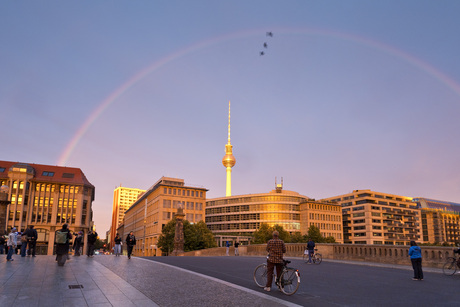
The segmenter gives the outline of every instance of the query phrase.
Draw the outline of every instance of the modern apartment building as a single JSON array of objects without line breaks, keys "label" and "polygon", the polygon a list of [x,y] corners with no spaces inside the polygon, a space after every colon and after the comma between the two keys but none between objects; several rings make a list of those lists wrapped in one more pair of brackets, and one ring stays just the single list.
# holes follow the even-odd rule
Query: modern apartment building
[{"label": "modern apartment building", "polygon": [[114,245],[114,239],[117,232],[117,229],[121,223],[122,224],[125,213],[129,208],[138,198],[145,190],[123,187],[119,186],[114,191],[113,201],[112,218],[112,222],[109,236],[107,237],[109,241],[109,246],[111,249]]},{"label": "modern apartment building", "polygon": [[163,227],[171,220],[179,207],[180,205],[184,209],[185,219],[192,223],[196,223],[203,220],[205,216],[206,189],[202,187],[186,186],[183,179],[163,177],[143,193],[127,211],[125,211],[123,234],[125,237],[132,230],[138,242],[133,251],[136,256],[160,256],[161,252],[157,247],[157,243]]},{"label": "modern apartment building", "polygon": [[460,243],[460,204],[456,203],[430,199],[424,198],[414,198],[414,203],[415,201],[420,209],[421,207],[422,217],[423,241],[427,243],[441,243],[456,244]]},{"label": "modern apartment building", "polygon": [[[41,254],[53,254],[54,247],[55,231],[61,228],[66,222],[72,232],[82,231],[87,234],[92,225],[92,205],[95,195],[95,188],[87,179],[83,172],[78,168],[63,167],[46,165],[22,163],[6,161],[0,161],[0,185],[7,185],[9,189],[8,196],[10,203],[7,208],[7,228],[17,227],[18,231],[23,231],[30,225],[34,225],[38,233],[37,252]],[[86,235],[85,234],[85,245],[86,247]],[[1,228],[1,232],[6,231]]]},{"label": "modern apartment building", "polygon": [[409,245],[411,240],[419,242],[423,242],[422,231],[422,226],[421,211],[410,197],[401,196],[367,190],[354,190],[353,192],[324,199],[324,201],[332,201],[342,206],[343,222],[344,243],[365,244]]}]

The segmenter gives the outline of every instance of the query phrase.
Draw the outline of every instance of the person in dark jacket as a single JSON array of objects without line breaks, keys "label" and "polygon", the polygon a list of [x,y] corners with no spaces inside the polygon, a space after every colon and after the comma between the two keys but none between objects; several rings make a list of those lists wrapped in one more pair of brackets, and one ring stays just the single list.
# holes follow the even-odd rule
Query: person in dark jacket
[{"label": "person in dark jacket", "polygon": [[38,238],[38,234],[33,225],[30,225],[28,229],[27,229],[25,233],[27,237],[28,251],[28,255],[34,257],[36,257],[36,243]]},{"label": "person in dark jacket", "polygon": [[97,240],[98,233],[93,230],[91,230],[88,235],[87,239],[88,241],[88,245],[87,256],[89,257],[93,257],[94,253],[94,245]]},{"label": "person in dark jacket", "polygon": [[410,241],[410,247],[408,255],[409,254],[412,264],[414,272],[414,275],[413,280],[423,280],[422,261],[422,257],[421,248],[417,245],[415,241]]},{"label": "person in dark jacket", "polygon": [[6,241],[4,236],[2,235],[0,235],[0,254],[4,254],[5,247]]},{"label": "person in dark jacket", "polygon": [[83,236],[83,232],[81,230],[77,235],[77,236],[74,241],[73,248],[74,252],[74,256],[80,256],[80,252],[82,245]]},{"label": "person in dark jacket", "polygon": [[115,238],[114,239],[115,246],[114,247],[114,252],[115,256],[119,256],[121,253],[121,251],[122,239],[118,233],[117,233]]},{"label": "person in dark jacket", "polygon": [[56,250],[58,266],[64,266],[65,263],[68,257],[68,255],[70,244],[70,240],[72,239],[72,235],[69,229],[67,224],[65,224],[61,227],[63,228],[57,231],[67,233],[67,239],[65,243],[56,243]]},{"label": "person in dark jacket", "polygon": [[126,242],[128,254],[128,259],[132,258],[131,257],[132,252],[133,248],[136,244],[136,239],[132,231],[131,231],[126,238]]},{"label": "person in dark jacket", "polygon": [[314,241],[310,238],[307,244],[307,248],[309,257],[309,262],[307,263],[312,263],[312,259],[311,258],[314,254],[315,245]]}]

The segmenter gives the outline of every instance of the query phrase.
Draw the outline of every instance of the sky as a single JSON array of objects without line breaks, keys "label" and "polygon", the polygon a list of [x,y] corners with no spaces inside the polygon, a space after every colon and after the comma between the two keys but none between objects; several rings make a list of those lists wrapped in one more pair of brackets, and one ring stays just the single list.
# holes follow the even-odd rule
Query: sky
[{"label": "sky", "polygon": [[424,197],[460,203],[460,76],[459,1],[305,1],[102,1],[1,1],[0,6],[0,112],[3,122],[0,137],[0,160],[81,168],[97,191],[93,205],[95,226],[103,238],[110,225],[114,189],[119,186],[147,189],[164,176],[180,178],[188,185],[206,187],[208,198],[225,197],[226,172],[222,162],[227,141],[228,104],[231,100],[231,141],[236,162],[232,170],[232,195],[267,193],[283,178],[284,188],[318,200],[363,189],[411,197]]}]

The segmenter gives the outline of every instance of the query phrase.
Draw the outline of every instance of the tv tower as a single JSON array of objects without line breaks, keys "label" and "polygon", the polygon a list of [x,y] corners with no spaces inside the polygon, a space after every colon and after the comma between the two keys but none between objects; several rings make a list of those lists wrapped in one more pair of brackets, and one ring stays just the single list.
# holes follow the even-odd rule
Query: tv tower
[{"label": "tv tower", "polygon": [[232,167],[236,164],[236,160],[232,153],[232,148],[230,136],[230,102],[229,100],[228,123],[228,142],[225,146],[225,151],[226,153],[222,160],[224,167],[226,167],[227,178],[226,181],[226,197],[231,196],[231,175]]}]

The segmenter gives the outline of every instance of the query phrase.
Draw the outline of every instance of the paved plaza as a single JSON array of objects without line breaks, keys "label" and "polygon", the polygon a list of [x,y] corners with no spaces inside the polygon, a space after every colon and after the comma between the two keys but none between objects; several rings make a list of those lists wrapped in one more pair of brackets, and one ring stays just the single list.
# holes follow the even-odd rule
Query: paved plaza
[{"label": "paved plaza", "polygon": [[5,255],[0,255],[0,306],[18,306],[22,307],[33,306],[119,306],[127,307],[132,306],[242,306],[247,304],[253,306],[295,306],[295,305],[264,294],[198,274],[169,266],[134,257],[130,261],[124,256],[118,257],[101,255],[90,258],[84,256],[76,257],[70,256],[70,261],[66,262],[65,267],[59,267],[55,261],[55,256],[22,257],[15,255],[13,262],[7,262]]},{"label": "paved plaza", "polygon": [[292,264],[300,269],[302,281],[298,292],[289,298],[275,289],[268,293],[257,287],[252,280],[253,269],[264,257],[171,257],[133,258],[129,261],[126,256],[117,257],[109,255],[71,257],[64,267],[58,267],[54,256],[22,257],[15,255],[13,262],[7,262],[4,255],[0,255],[0,306],[202,306],[379,306],[411,306],[411,302],[420,306],[457,306],[460,299],[458,288],[460,284],[460,275],[444,276],[439,269],[425,268],[426,280],[422,282],[411,282],[411,268],[407,266],[393,266],[368,263],[325,261],[319,266],[307,265],[298,258],[292,259]]}]

